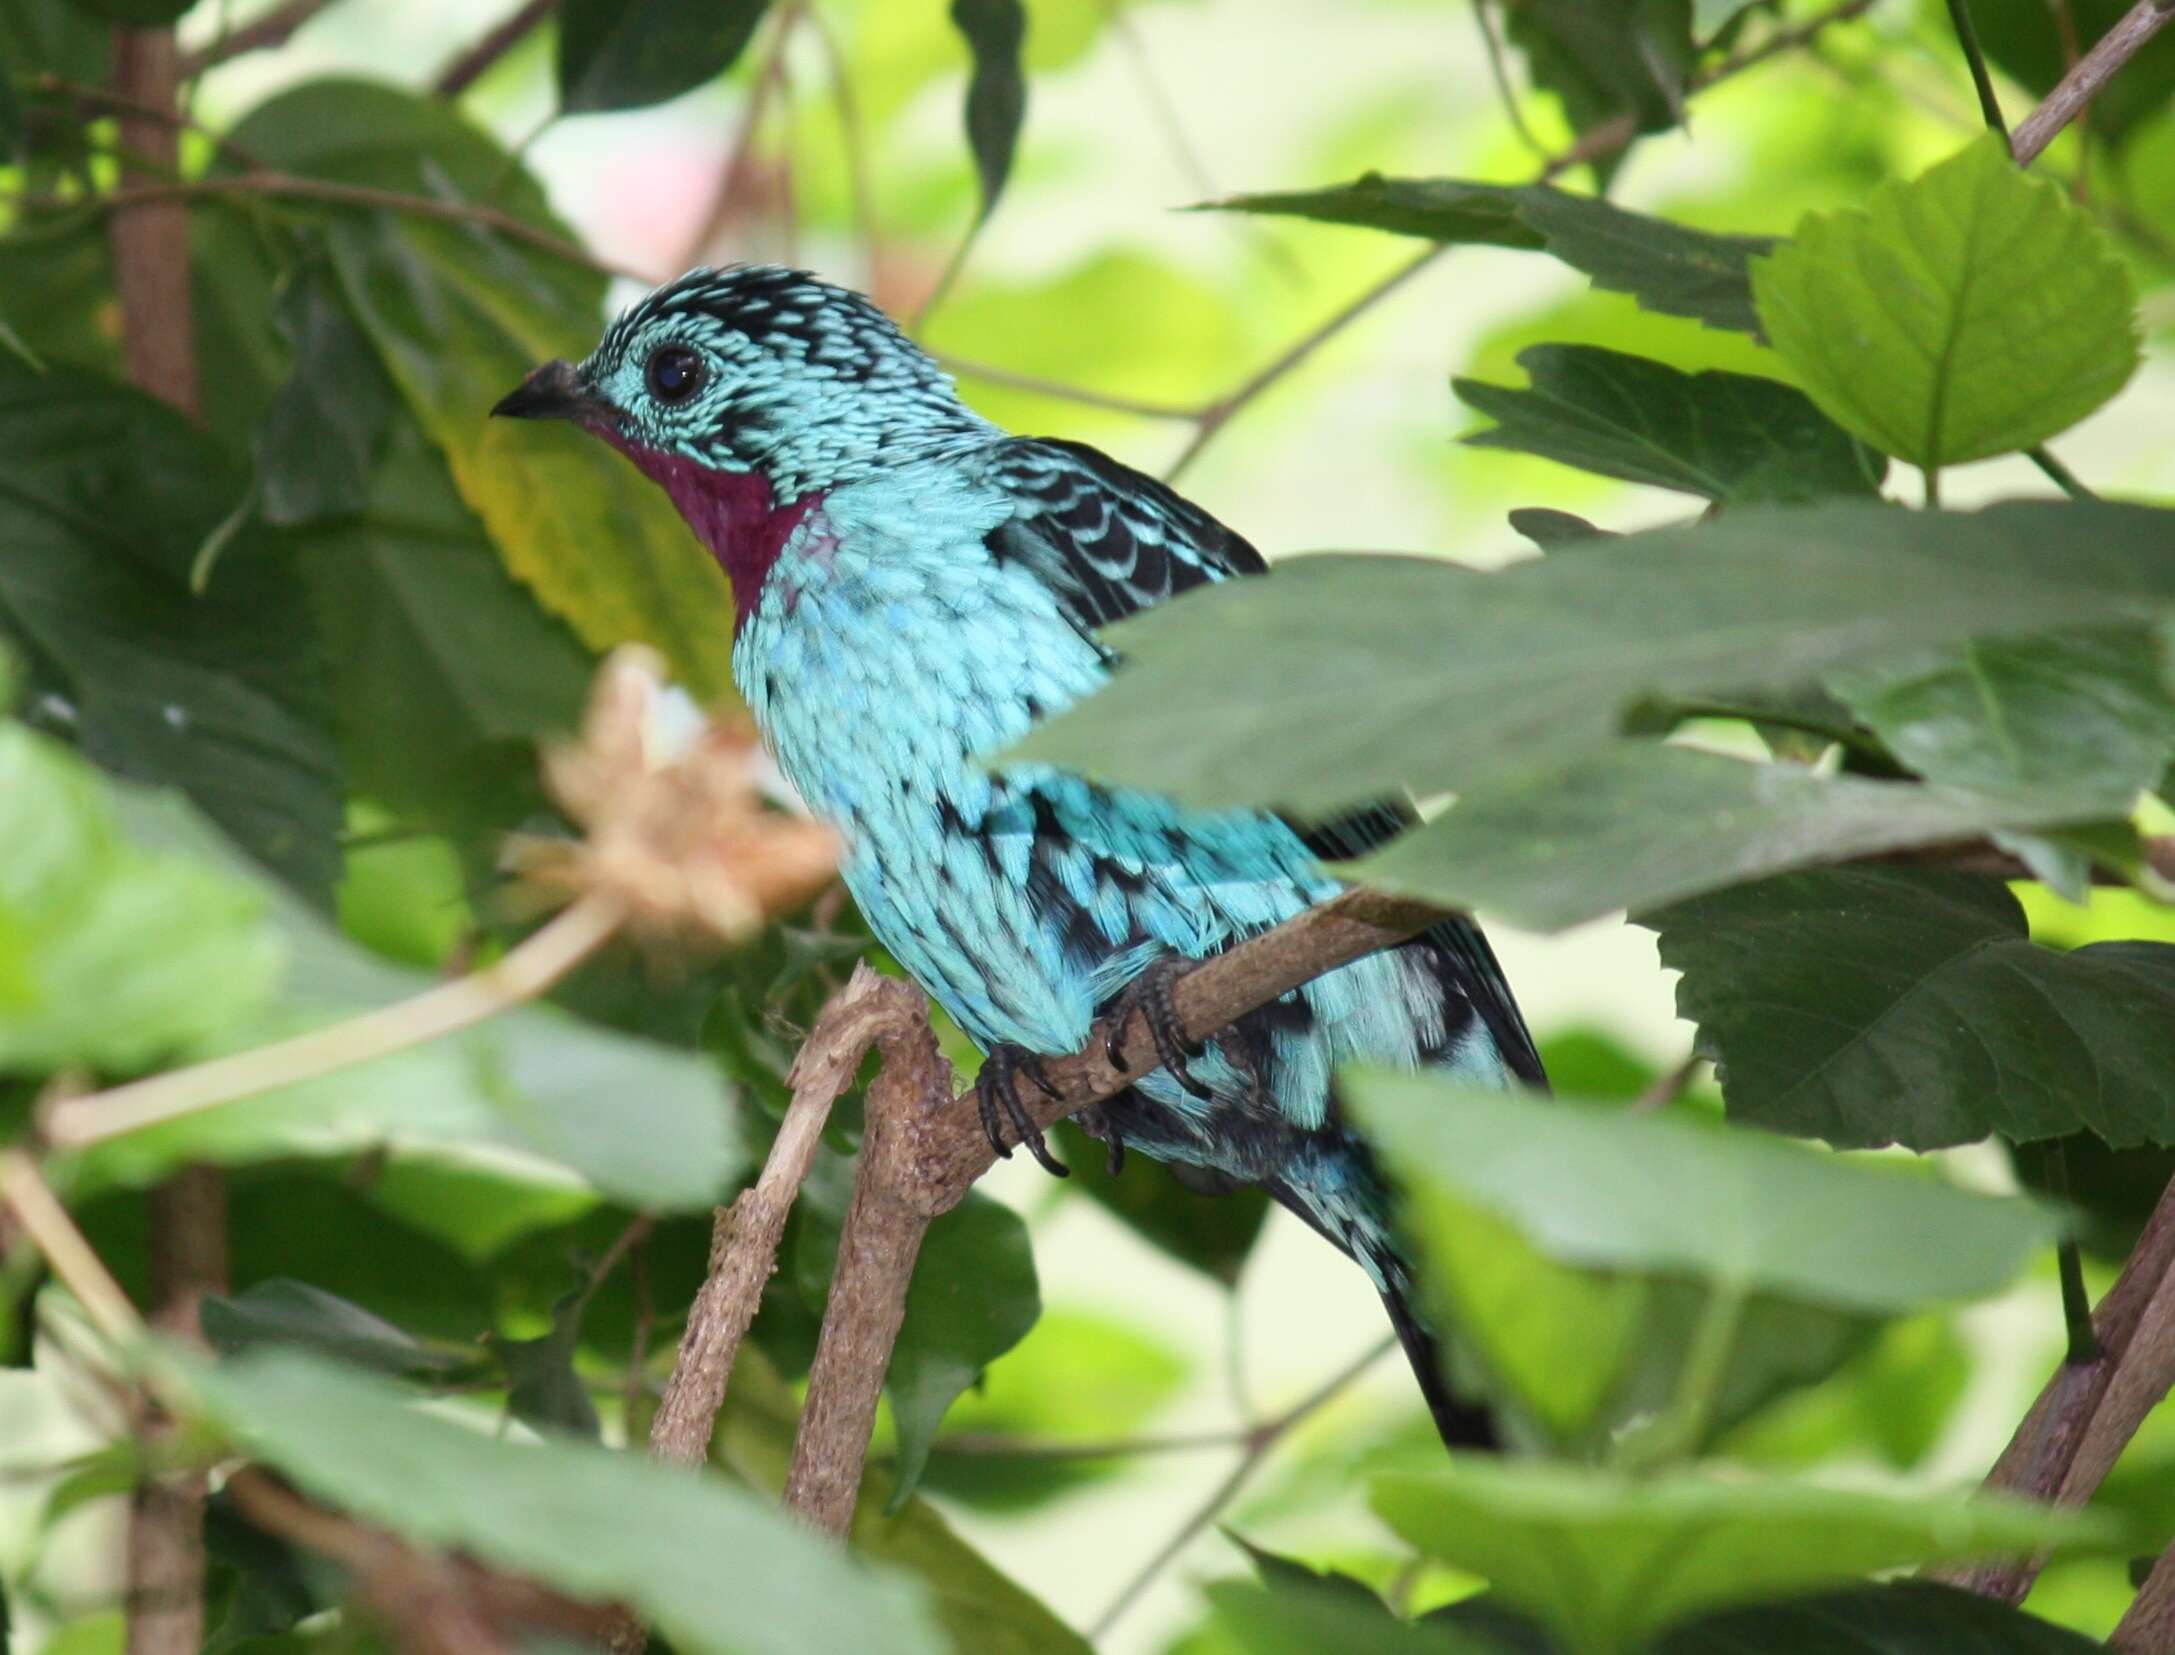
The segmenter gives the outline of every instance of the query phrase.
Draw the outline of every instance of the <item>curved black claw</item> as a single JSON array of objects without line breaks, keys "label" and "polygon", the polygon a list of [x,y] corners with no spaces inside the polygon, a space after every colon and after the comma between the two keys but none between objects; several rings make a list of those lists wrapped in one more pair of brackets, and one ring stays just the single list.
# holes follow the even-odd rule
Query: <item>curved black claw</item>
[{"label": "curved black claw", "polygon": [[1175,1008],[1175,984],[1199,962],[1168,954],[1152,963],[1114,997],[1110,1007],[1115,1019],[1105,1052],[1113,1068],[1124,1068],[1123,1042],[1133,1014],[1138,1010],[1145,1023],[1162,1067],[1190,1093],[1203,1101],[1214,1101],[1214,1091],[1191,1074],[1184,1028]]},{"label": "curved black claw", "polygon": [[1107,1147],[1107,1175],[1113,1178],[1119,1176],[1126,1162],[1127,1146],[1122,1133],[1105,1104],[1097,1104],[1081,1111],[1073,1118],[1085,1133],[1105,1143]]},{"label": "curved black claw", "polygon": [[1008,1159],[1013,1151],[1004,1139],[1003,1124],[1009,1122],[1019,1143],[1025,1146],[1045,1171],[1056,1177],[1069,1177],[1070,1169],[1051,1152],[1042,1134],[1023,1105],[1018,1092],[1018,1076],[1024,1072],[1048,1098],[1059,1100],[1061,1095],[1049,1079],[1040,1057],[1022,1046],[1006,1043],[989,1049],[976,1081],[977,1104],[984,1133],[997,1157]]}]

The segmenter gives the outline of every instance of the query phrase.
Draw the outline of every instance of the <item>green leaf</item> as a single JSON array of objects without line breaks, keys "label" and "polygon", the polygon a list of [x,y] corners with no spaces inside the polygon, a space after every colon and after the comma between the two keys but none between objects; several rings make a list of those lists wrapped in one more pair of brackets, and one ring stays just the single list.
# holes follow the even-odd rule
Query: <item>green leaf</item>
[{"label": "green leaf", "polygon": [[2104,234],[2051,180],[2030,177],[2012,164],[2005,141],[1991,133],[1913,181],[1883,184],[1862,209],[1806,216],[1791,240],[1752,267],[1761,326],[1813,398],[1839,424],[1882,450],[1931,470],[2031,447],[2076,423],[2119,391],[2140,360],[2131,280]]},{"label": "green leaf", "polygon": [[194,0],[68,0],[69,4],[90,15],[111,22],[142,27],[159,26],[174,23],[194,4]]},{"label": "green leaf", "polygon": [[1379,852],[1339,868],[1355,881],[1457,907],[1477,907],[1531,929],[1557,930],[1622,909],[1643,910],[1796,867],[1982,837],[1996,830],[2047,827],[2100,814],[2091,798],[2051,791],[2002,797],[1951,788],[1820,774],[1792,762],[1754,763],[1681,746],[1625,741],[1581,757],[1471,787],[1441,817],[1407,831]]},{"label": "green leaf", "polygon": [[1330,1585],[1284,1582],[1270,1588],[1234,1581],[1210,1583],[1204,1590],[1218,1626],[1244,1655],[1430,1655],[1490,1655],[1501,1647],[1463,1630],[1409,1623],[1393,1615],[1372,1593],[1347,1592]]},{"label": "green leaf", "polygon": [[1933,781],[2005,794],[2069,794],[2084,814],[2127,817],[2139,792],[2155,785],[2175,755],[2175,703],[2155,640],[2147,631],[2123,630],[2004,640],[1978,640],[1890,663],[1830,675],[1829,686],[1904,764]]},{"label": "green leaf", "polygon": [[1101,692],[1038,727],[1013,754],[1204,805],[1333,810],[1397,790],[1463,789],[1608,745],[1632,709],[1653,698],[1797,687],[1844,667],[1975,637],[2151,618],[2175,604],[2175,513],[2095,502],[2016,502],[1969,514],[1910,512],[1862,501],[1735,508],[1711,524],[1622,536],[1590,555],[1541,557],[1483,575],[1435,561],[1377,556],[1300,557],[1280,563],[1272,577],[1204,587],[1103,632],[1125,664]]},{"label": "green leaf", "polygon": [[1774,248],[1774,238],[1713,235],[1620,208],[1598,198],[1577,195],[1546,185],[1509,186],[1452,179],[1388,179],[1371,172],[1350,184],[1317,191],[1249,195],[1208,204],[1213,209],[1292,217],[1372,228],[1442,242],[1544,250],[1609,291],[1627,293],[1648,310],[1700,320],[1710,326],[1754,333],[1760,330],[1747,273],[1751,259]]},{"label": "green leaf", "polygon": [[588,1296],[586,1285],[579,1285],[561,1297],[552,1307],[550,1331],[536,1338],[522,1339],[493,1335],[486,1342],[508,1377],[508,1414],[533,1428],[562,1432],[593,1441],[600,1437],[601,1427],[595,1405],[575,1368]]},{"label": "green leaf", "polygon": [[1510,526],[1545,552],[1568,546],[1617,538],[1615,534],[1599,528],[1588,520],[1571,513],[1549,508],[1517,508],[1506,514]]},{"label": "green leaf", "polygon": [[1021,59],[1028,20],[1021,0],[952,0],[949,16],[966,41],[974,61],[965,104],[965,130],[977,170],[980,198],[979,219],[986,220],[994,208],[1009,176],[1026,108],[1026,87]]},{"label": "green leaf", "polygon": [[[1343,1094],[1404,1186],[1437,1185],[1513,1224],[1545,1255],[1572,1265],[1679,1273],[1846,1311],[1886,1314],[1999,1291],[2060,1226],[2052,1211],[2023,1200],[1983,1196],[1889,1168],[1842,1160],[1755,1133],[1458,1086],[1436,1076],[1359,1070],[1342,1077]],[[1576,1204],[1563,1201],[1566,1188],[1581,1192]]]},{"label": "green leaf", "polygon": [[1106,1148],[1066,1122],[1059,1129],[1062,1156],[1074,1169],[1065,1194],[1090,1197],[1163,1253],[1229,1287],[1235,1286],[1267,1219],[1270,1205],[1268,1195],[1253,1186],[1213,1194],[1187,1186],[1169,1165],[1133,1156],[1115,1178],[1109,1174]]},{"label": "green leaf", "polygon": [[[1573,130],[1583,134],[1616,120],[1628,119],[1636,132],[1662,131],[1681,122],[1693,55],[1691,0],[1619,0],[1598,6],[1590,0],[1522,0],[1504,9],[1508,38],[1523,50],[1534,82],[1560,97]],[[1620,157],[1621,149],[1596,165],[1606,176]]]},{"label": "green leaf", "polygon": [[472,1356],[427,1345],[370,1311],[303,1281],[273,1277],[230,1297],[207,1295],[201,1303],[200,1319],[206,1341],[222,1356],[235,1356],[251,1350],[286,1347],[389,1373],[450,1370],[473,1365]]},{"label": "green leaf", "polygon": [[1465,378],[1453,379],[1453,389],[1467,404],[1501,423],[1463,439],[1468,444],[1530,453],[1602,475],[1681,491],[1722,503],[1807,500],[1830,494],[1877,495],[1886,469],[1886,458],[1858,443],[1822,415],[1802,393],[1777,381],[1720,371],[1688,375],[1658,362],[1593,346],[1541,345],[1522,351],[1517,360],[1533,381],[1529,389],[1504,388]]},{"label": "green leaf", "polygon": [[199,550],[245,496],[248,481],[172,409],[134,390],[61,368],[35,377],[0,361],[0,636],[17,644],[29,669],[31,714],[104,768],[138,781],[183,788],[236,841],[303,891],[325,901],[338,868],[339,768],[325,720],[323,661],[300,582],[283,550],[247,524],[225,550],[206,592],[192,592],[188,574]]},{"label": "green leaf", "polygon": [[569,0],[560,10],[556,69],[561,106],[571,114],[641,107],[673,99],[719,76],[739,58],[766,10],[768,0],[715,0],[697,7],[665,0]]},{"label": "green leaf", "polygon": [[2115,1147],[2175,1143],[2175,1114],[2165,1082],[2175,1063],[2175,944],[2106,941],[2065,953],[2030,943],[2022,910],[1999,882],[1967,876],[1868,866],[1798,873],[1693,900],[1640,919],[1659,933],[1663,965],[1684,973],[1677,990],[1678,1014],[1699,1024],[1702,1046],[1715,1056],[1731,1114],[1751,1124],[1849,1146],[1897,1143],[1922,1150],[1978,1140],[1992,1132],[2028,1141],[2088,1129]]},{"label": "green leaf", "polygon": [[295,271],[278,299],[278,323],[293,352],[293,370],[274,396],[256,433],[255,457],[264,521],[286,526],[360,510],[367,501],[373,458],[394,407],[394,395],[366,340],[349,317],[326,271],[312,263]]},{"label": "green leaf", "polygon": [[623,1602],[652,1620],[688,1655],[795,1655],[819,1648],[934,1655],[943,1647],[917,1594],[894,1578],[869,1571],[759,1498],[718,1481],[652,1463],[642,1456],[559,1438],[543,1445],[514,1443],[408,1405],[399,1391],[315,1360],[284,1355],[254,1357],[190,1373],[190,1382],[213,1422],[243,1450],[275,1467],[307,1492],[425,1546],[465,1552],[485,1564],[526,1574],[582,1599]]},{"label": "green leaf", "polygon": [[1652,1655],[1823,1655],[2049,1655],[2092,1655],[2103,1647],[2079,1634],[1988,1598],[1931,1582],[1903,1580],[1857,1587],[1812,1598],[1731,1610],[1678,1629],[1657,1645]]},{"label": "green leaf", "polygon": [[[717,564],[686,529],[664,495],[609,449],[583,434],[488,418],[490,407],[522,376],[548,357],[581,357],[595,342],[605,286],[601,274],[465,226],[327,212],[323,231],[343,297],[411,411],[444,454],[462,497],[486,526],[509,570],[595,648],[639,638],[661,650],[690,690],[703,699],[729,694],[729,593]],[[495,205],[563,237],[535,181],[501,150],[445,106],[380,86],[336,81],[307,84],[267,101],[234,129],[232,141],[273,168],[334,181]]]},{"label": "green leaf", "polygon": [[105,780],[67,750],[11,721],[0,726],[0,927],[0,1072],[39,1078],[70,1067],[126,1076],[193,1052],[263,1007],[278,980],[283,953],[266,922],[266,904],[248,884],[199,858],[141,852],[122,837]]},{"label": "green leaf", "polygon": [[[641,1209],[680,1210],[712,1205],[746,1157],[724,1109],[715,1072],[698,1057],[591,1025],[547,1005],[508,1009],[474,1028],[309,1081],[226,1103],[108,1139],[82,1155],[73,1174],[89,1183],[147,1184],[188,1161],[235,1163],[299,1156],[325,1156],[414,1143],[455,1144],[518,1156],[543,1179],[574,1173],[596,1190]],[[431,975],[391,966],[369,955],[300,903],[268,887],[274,927],[290,959],[285,1000],[273,1016],[225,1038],[248,1045],[410,999],[435,985]],[[216,839],[176,801],[132,798],[126,815],[131,837],[158,848],[181,847],[216,860]]]},{"label": "green leaf", "polygon": [[1385,1473],[1373,1481],[1372,1509],[1425,1555],[1483,1575],[1497,1594],[1550,1626],[1574,1655],[1617,1655],[1637,1648],[1673,1624],[1720,1606],[1792,1594],[1878,1570],[1931,1561],[1988,1558],[2095,1543],[2115,1530],[2107,1519],[1985,1496],[1848,1492],[1792,1483],[1714,1479],[1691,1471],[1636,1478],[1610,1471],[1506,1460],[1464,1459],[1429,1473]]},{"label": "green leaf", "polygon": [[896,1484],[887,1513],[899,1510],[918,1484],[938,1427],[957,1396],[980,1379],[983,1369],[1027,1336],[1040,1311],[1040,1298],[1026,1226],[1014,1211],[988,1198],[973,1196],[934,1222],[925,1236],[908,1293],[905,1316],[884,1382],[898,1430]]},{"label": "green leaf", "polygon": [[485,532],[458,496],[444,464],[410,420],[395,420],[360,516],[314,526],[302,540],[303,568],[332,658],[336,732],[354,787],[404,818],[457,833],[474,861],[497,853],[496,836],[545,807],[536,769],[535,743],[575,732],[592,669],[591,658],[565,627],[507,574]]}]

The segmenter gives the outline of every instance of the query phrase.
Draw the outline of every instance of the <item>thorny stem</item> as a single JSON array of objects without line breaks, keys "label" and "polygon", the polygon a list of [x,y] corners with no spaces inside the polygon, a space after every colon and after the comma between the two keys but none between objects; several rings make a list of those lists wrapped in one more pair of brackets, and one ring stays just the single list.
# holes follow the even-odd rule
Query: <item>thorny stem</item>
[{"label": "thorny stem", "polygon": [[1382,1340],[1327,1379],[1292,1407],[1251,1429],[1244,1438],[1244,1452],[1226,1476],[1186,1518],[1100,1614],[1085,1636],[1090,1643],[1099,1643],[1146,1592],[1160,1574],[1199,1536],[1258,1470],[1272,1449],[1292,1430],[1335,1399],[1397,1345],[1393,1335]]},{"label": "thorny stem", "polygon": [[504,1010],[543,994],[615,934],[626,914],[618,897],[597,891],[578,900],[490,966],[400,1002],[275,1043],[57,1103],[44,1123],[46,1140],[59,1149],[79,1149],[140,1128],[391,1055],[472,1026]]}]

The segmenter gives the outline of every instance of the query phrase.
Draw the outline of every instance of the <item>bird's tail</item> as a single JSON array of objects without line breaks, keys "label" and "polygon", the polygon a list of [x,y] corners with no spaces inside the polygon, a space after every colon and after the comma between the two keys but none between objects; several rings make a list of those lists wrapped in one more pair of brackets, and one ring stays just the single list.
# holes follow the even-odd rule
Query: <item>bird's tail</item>
[{"label": "bird's tail", "polygon": [[[1416,1288],[1406,1261],[1382,1225],[1358,1214],[1348,1217],[1334,1210],[1345,1202],[1322,1199],[1326,1193],[1310,1178],[1306,1187],[1278,1178],[1265,1186],[1271,1196],[1361,1265],[1376,1286],[1444,1444],[1452,1450],[1497,1452],[1502,1446],[1492,1415],[1485,1406],[1462,1399],[1452,1389],[1444,1373],[1440,1343],[1414,1301]],[[1361,1187],[1379,1195],[1379,1183],[1371,1177],[1337,1179],[1338,1193],[1350,1198]]]},{"label": "bird's tail", "polygon": [[1381,1297],[1445,1446],[1453,1450],[1497,1452],[1502,1446],[1491,1412],[1483,1405],[1463,1400],[1453,1392],[1443,1374],[1439,1342],[1410,1302],[1410,1282],[1395,1282],[1382,1288]]}]

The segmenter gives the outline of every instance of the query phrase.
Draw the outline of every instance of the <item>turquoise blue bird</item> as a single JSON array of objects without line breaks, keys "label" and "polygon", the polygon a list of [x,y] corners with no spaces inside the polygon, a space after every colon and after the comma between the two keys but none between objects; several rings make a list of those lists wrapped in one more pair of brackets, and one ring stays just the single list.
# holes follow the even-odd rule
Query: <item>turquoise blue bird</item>
[{"label": "turquoise blue bird", "polygon": [[1320,861],[1380,843],[1402,824],[1388,805],[1312,825],[1257,811],[1204,811],[1038,766],[984,762],[1123,668],[1097,635],[1107,624],[1204,583],[1268,572],[1253,546],[1167,487],[1081,443],[1012,436],[964,406],[944,371],[863,297],[793,269],[694,270],[626,310],[582,364],[547,363],[494,409],[501,416],[568,418],[610,443],[664,489],[731,579],[735,680],[778,764],[811,809],[843,835],[843,877],[877,939],[986,1053],[978,1087],[984,1126],[1000,1155],[1021,1141],[1053,1172],[1063,1172],[1021,1107],[1019,1086],[1041,1084],[1041,1057],[1079,1049],[1099,1015],[1119,1008],[1146,1019],[1164,1066],[1083,1120],[1120,1157],[1127,1147],[1168,1163],[1198,1187],[1258,1185],[1358,1263],[1380,1293],[1447,1442],[1487,1441],[1488,1416],[1448,1390],[1375,1160],[1339,1111],[1333,1076],[1342,1062],[1437,1068],[1483,1084],[1545,1084],[1534,1046],[1487,941],[1462,920],[1320,978],[1189,1051],[1171,1014],[1171,982],[1188,966],[1339,892]]}]

